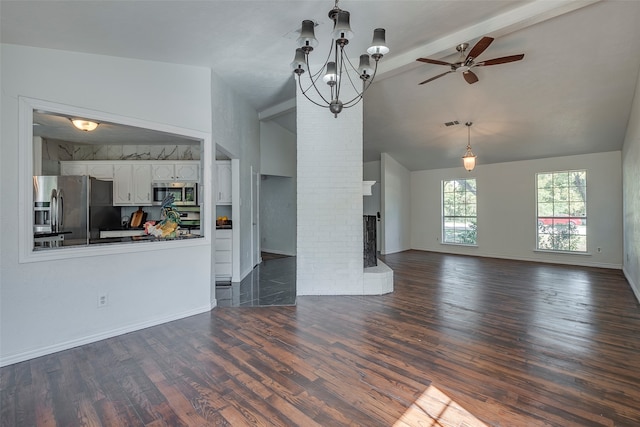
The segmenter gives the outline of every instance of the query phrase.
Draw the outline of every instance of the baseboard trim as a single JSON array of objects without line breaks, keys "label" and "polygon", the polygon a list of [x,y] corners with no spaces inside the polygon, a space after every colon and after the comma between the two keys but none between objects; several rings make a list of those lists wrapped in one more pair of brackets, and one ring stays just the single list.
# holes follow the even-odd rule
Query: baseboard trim
[{"label": "baseboard trim", "polygon": [[244,270],[246,271],[242,273],[241,276],[240,280],[237,282],[240,282],[250,274],[253,270],[253,268],[248,268],[250,269]]},{"label": "baseboard trim", "polygon": [[283,251],[279,250],[262,248],[261,251],[266,253],[270,253],[280,255],[290,256],[295,257],[297,253],[293,252]]},{"label": "baseboard trim", "polygon": [[201,306],[195,309],[165,317],[161,317],[146,321],[126,326],[68,341],[27,351],[7,356],[0,357],[0,367],[6,366],[73,348],[121,335],[155,326],[210,311],[216,305],[210,306]]},{"label": "baseboard trim", "polygon": [[482,253],[468,253],[447,251],[434,249],[429,249],[413,248],[412,250],[441,253],[446,254],[469,256],[502,259],[550,264],[569,265],[600,268],[622,270],[622,264],[602,263],[589,261],[589,256],[576,256],[574,262],[568,262],[565,260],[560,260],[556,261],[547,259],[541,259],[533,257],[517,257],[500,254]]},{"label": "baseboard trim", "polygon": [[635,296],[639,303],[640,303],[640,286],[633,281],[629,273],[624,266],[623,266],[622,270],[624,275],[628,282]]}]

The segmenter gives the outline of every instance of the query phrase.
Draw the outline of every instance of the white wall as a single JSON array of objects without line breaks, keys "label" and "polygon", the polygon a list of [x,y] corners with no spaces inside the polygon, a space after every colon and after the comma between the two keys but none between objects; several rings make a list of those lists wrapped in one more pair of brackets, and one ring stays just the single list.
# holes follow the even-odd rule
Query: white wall
[{"label": "white wall", "polygon": [[[620,268],[622,261],[622,213],[621,152],[608,152],[602,153],[486,165],[479,165],[471,172],[465,171],[462,167],[445,169],[412,172],[411,187],[412,210],[411,219],[412,239],[411,244],[414,249],[492,257],[614,268]],[[535,251],[536,237],[535,174],[541,172],[567,170],[587,169],[588,255],[549,253]],[[441,181],[445,179],[467,178],[473,177],[477,178],[478,200],[478,247],[470,247],[441,244]],[[597,252],[599,246],[602,252]]]},{"label": "white wall", "polygon": [[381,190],[382,208],[381,253],[388,254],[411,249],[411,184],[411,173],[388,154],[384,153],[381,156],[381,175],[382,186]]},{"label": "white wall", "polygon": [[264,175],[270,175],[292,177],[296,177],[296,135],[290,132],[274,122],[266,121],[260,122],[260,172]]},{"label": "white wall", "polygon": [[251,169],[260,171],[260,127],[257,113],[245,100],[241,98],[215,73],[211,73],[212,127],[213,143],[223,148],[226,153],[231,157],[239,160],[239,167],[237,172],[239,177],[239,200],[234,205],[233,219],[234,231],[233,245],[239,246],[240,252],[239,281],[253,269],[251,253],[251,232],[252,228],[251,209]]},{"label": "white wall", "polygon": [[261,121],[260,126],[260,172],[262,176],[260,188],[260,228],[261,248],[266,252],[296,256],[296,231],[297,227],[296,208],[297,203],[296,190],[296,169],[297,161],[296,136],[273,121]]},{"label": "white wall", "polygon": [[[1,125],[0,214],[4,226],[2,230],[0,266],[0,364],[7,364],[166,321],[209,310],[211,304],[210,269],[211,249],[210,244],[152,251],[94,256],[62,260],[18,263],[18,213],[20,196],[16,184],[22,175],[19,142],[19,96],[23,96],[197,131],[209,135],[211,126],[210,70],[202,68],[1,44]],[[97,308],[98,293],[108,293],[108,307]]]},{"label": "white wall", "polygon": [[262,251],[271,253],[294,256],[296,255],[296,183],[295,178],[270,175],[262,175],[260,186],[261,190],[260,207],[260,234]]},{"label": "white wall", "polygon": [[635,293],[636,297],[640,302],[640,75],[639,77],[632,109],[630,116],[622,153],[623,187],[623,226],[624,230],[623,253],[623,270]]}]

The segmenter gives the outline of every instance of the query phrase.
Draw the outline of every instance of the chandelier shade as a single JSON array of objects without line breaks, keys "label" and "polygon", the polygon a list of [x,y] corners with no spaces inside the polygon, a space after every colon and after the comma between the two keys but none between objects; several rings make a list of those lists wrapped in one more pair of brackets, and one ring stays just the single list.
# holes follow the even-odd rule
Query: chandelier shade
[{"label": "chandelier shade", "polygon": [[305,54],[302,48],[297,48],[294,59],[291,64],[292,69],[296,74],[305,72],[307,64],[306,63]]},{"label": "chandelier shade", "polygon": [[[315,36],[315,23],[311,20],[303,20],[294,59],[291,63],[291,68],[297,79],[301,93],[313,104],[326,108],[337,117],[341,110],[356,105],[363,97],[364,92],[370,87],[376,74],[378,62],[389,50],[386,44],[386,34],[384,28],[375,28],[373,36],[373,41],[366,54],[360,55],[358,69],[353,66],[345,49],[353,35],[350,24],[350,13],[339,8],[336,0],[334,8],[329,11],[328,16],[333,20],[332,41],[326,61],[317,71],[312,72],[309,63],[309,55],[318,45],[318,41]],[[341,92],[341,84],[350,84],[356,96],[345,101],[340,98]],[[328,93],[324,92],[318,85],[320,77],[329,87]],[[305,72],[309,75],[308,86],[303,87],[302,76]],[[359,77],[361,83],[360,87],[355,87]],[[372,67],[370,57],[375,61]]]},{"label": "chandelier shade", "polygon": [[312,51],[314,47],[318,46],[318,42],[315,36],[315,30],[314,32],[315,23],[310,20],[304,20],[301,27],[300,36],[298,39],[298,44],[300,48],[304,51]]},{"label": "chandelier shade", "polygon": [[371,46],[367,50],[368,54],[372,55],[375,60],[375,56],[379,55],[381,57],[389,52],[389,49],[386,45],[386,33],[385,29],[381,28],[374,29],[374,34]]},{"label": "chandelier shade", "polygon": [[353,36],[353,33],[350,26],[350,14],[348,11],[340,10],[337,15],[332,35],[333,39],[340,42],[341,41],[346,44]]},{"label": "chandelier shade", "polygon": [[373,68],[371,68],[369,55],[365,54],[364,54],[360,56],[360,58],[358,70],[361,79],[366,80],[370,77],[373,72]]}]

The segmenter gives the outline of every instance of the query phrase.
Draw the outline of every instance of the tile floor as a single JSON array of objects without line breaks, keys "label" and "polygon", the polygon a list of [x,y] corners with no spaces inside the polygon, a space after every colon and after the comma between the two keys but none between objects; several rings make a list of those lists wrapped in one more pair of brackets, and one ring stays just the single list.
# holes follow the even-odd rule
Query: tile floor
[{"label": "tile floor", "polygon": [[263,253],[262,257],[263,261],[248,275],[239,283],[216,283],[216,290],[217,305],[221,307],[247,307],[285,305],[295,305],[296,297],[296,288],[295,284],[296,274],[296,258],[292,257]]}]

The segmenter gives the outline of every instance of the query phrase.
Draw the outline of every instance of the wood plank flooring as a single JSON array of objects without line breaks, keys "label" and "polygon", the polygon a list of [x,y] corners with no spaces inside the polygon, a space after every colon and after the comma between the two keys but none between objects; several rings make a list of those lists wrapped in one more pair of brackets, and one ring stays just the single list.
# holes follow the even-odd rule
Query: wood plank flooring
[{"label": "wood plank flooring", "polygon": [[211,312],[1,368],[1,426],[449,426],[640,426],[640,306],[620,271],[408,251],[383,257],[396,274],[394,294],[363,297],[298,297],[296,306],[233,308],[216,308]]}]

